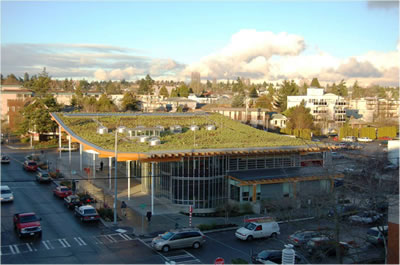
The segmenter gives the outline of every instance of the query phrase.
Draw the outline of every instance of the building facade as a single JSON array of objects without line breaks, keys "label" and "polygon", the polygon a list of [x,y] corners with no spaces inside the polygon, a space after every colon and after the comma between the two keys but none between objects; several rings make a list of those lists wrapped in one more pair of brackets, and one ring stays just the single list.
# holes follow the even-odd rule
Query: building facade
[{"label": "building facade", "polygon": [[331,93],[324,94],[324,89],[320,88],[307,88],[307,95],[303,96],[287,96],[287,108],[289,108],[300,105],[303,100],[306,107],[311,109],[311,113],[313,117],[314,122],[321,124],[325,131],[333,128],[337,128],[341,126],[346,120],[346,109],[348,109],[348,104],[344,98],[340,96],[335,95]]},{"label": "building facade", "polygon": [[365,97],[367,98],[355,99],[351,99],[349,102],[349,109],[358,110],[358,114],[360,115],[362,120],[370,123],[385,120],[393,121],[394,122],[398,122],[400,110],[400,101],[392,99],[388,100],[389,99],[380,99],[376,97]]}]

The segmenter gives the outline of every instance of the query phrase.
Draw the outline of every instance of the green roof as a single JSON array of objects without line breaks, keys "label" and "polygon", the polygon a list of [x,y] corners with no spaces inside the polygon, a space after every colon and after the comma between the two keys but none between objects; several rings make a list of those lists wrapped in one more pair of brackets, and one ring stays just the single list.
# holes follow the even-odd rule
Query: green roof
[{"label": "green roof", "polygon": [[[64,125],[74,134],[90,143],[107,150],[114,150],[114,145],[115,137],[114,133],[98,134],[97,129],[101,124],[113,132],[119,126],[125,126],[127,129],[139,126],[152,127],[159,125],[163,126],[166,130],[161,134],[161,144],[156,146],[150,146],[149,143],[141,143],[135,139],[130,139],[128,133],[123,134],[119,134],[118,150],[122,152],[131,152],[144,153],[156,151],[165,151],[186,150],[247,148],[262,147],[268,147],[303,146],[312,142],[285,136],[260,130],[230,119],[220,114],[214,113],[210,114],[206,113],[191,113],[179,114],[163,113],[135,114],[133,113],[89,114],[80,113],[74,114],[61,113],[53,114],[57,120],[61,120]],[[182,128],[182,133],[173,133],[168,130],[172,125],[180,125]],[[200,129],[194,132],[190,130],[190,125],[198,125]],[[215,125],[217,129],[210,131],[206,130],[206,125]]]}]

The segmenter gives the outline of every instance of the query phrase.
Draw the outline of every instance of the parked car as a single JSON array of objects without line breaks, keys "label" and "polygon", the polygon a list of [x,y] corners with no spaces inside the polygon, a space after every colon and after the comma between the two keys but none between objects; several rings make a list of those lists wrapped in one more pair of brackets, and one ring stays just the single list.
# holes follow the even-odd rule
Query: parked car
[{"label": "parked car", "polygon": [[1,164],[6,164],[10,163],[10,158],[6,155],[2,155],[1,158]]},{"label": "parked car", "polygon": [[96,201],[95,199],[88,194],[83,194],[85,195],[82,195],[79,197],[80,201],[82,204],[82,205],[85,204],[95,203]]},{"label": "parked car", "polygon": [[383,226],[381,227],[373,227],[368,229],[367,234],[367,240],[369,243],[377,245],[378,244],[383,244],[383,241],[387,238],[388,232],[388,226]]},{"label": "parked car", "polygon": [[361,137],[357,138],[357,141],[360,142],[372,142],[373,140],[371,138],[367,137]]},{"label": "parked car", "polygon": [[96,210],[93,206],[87,205],[83,205],[85,206],[76,206],[75,209],[74,213],[82,222],[91,221],[99,221],[100,217]]},{"label": "parked car", "polygon": [[151,245],[153,248],[159,251],[167,252],[172,249],[192,247],[196,249],[202,246],[205,242],[205,236],[199,229],[195,228],[183,228],[179,229],[174,229],[159,235],[152,240]]},{"label": "parked car", "polygon": [[[307,251],[309,255],[319,258],[326,256],[331,256],[336,255],[336,241],[330,238],[325,236],[320,236],[322,237],[318,237],[310,239],[307,244]],[[350,247],[348,243],[344,242],[339,242],[340,251],[342,256],[346,255]]]},{"label": "parked car", "polygon": [[23,169],[27,171],[29,171],[36,172],[38,168],[38,164],[35,161],[31,160],[26,160],[23,165]]},{"label": "parked car", "polygon": [[14,228],[20,238],[24,236],[33,236],[38,235],[40,238],[42,235],[42,231],[40,222],[41,218],[38,218],[34,212],[29,212],[27,213],[20,213],[14,214],[13,220],[14,226]]},{"label": "parked car", "polygon": [[280,234],[280,230],[279,225],[278,223],[274,221],[270,221],[270,222],[259,223],[255,222],[250,222],[245,225],[245,226],[240,228],[236,230],[235,235],[238,238],[242,240],[247,240],[251,241],[253,239],[258,238],[273,237],[277,237],[278,234]]},{"label": "parked car", "polygon": [[44,183],[50,183],[52,179],[49,174],[48,172],[38,170],[38,172],[36,176],[36,180],[40,183],[46,182]]},{"label": "parked car", "polygon": [[375,211],[365,211],[359,214],[350,216],[349,219],[350,222],[354,223],[371,224],[377,221],[383,217],[383,214],[378,213]]},{"label": "parked car", "polygon": [[65,186],[59,186],[57,187],[53,190],[53,195],[60,198],[64,198],[70,195],[72,195],[72,190]]},{"label": "parked car", "polygon": [[332,159],[342,159],[346,157],[342,154],[337,152],[331,152],[331,155]]},{"label": "parked car", "polygon": [[340,140],[343,142],[355,142],[357,138],[353,136],[347,136],[343,138]]},{"label": "parked car", "polygon": [[0,202],[12,202],[14,200],[14,196],[13,193],[9,187],[10,186],[5,185],[4,186],[0,186],[1,193],[0,198]]},{"label": "parked car", "polygon": [[357,214],[359,211],[359,210],[356,205],[350,204],[339,204],[334,207],[328,211],[328,216],[330,217],[334,217],[335,213],[335,208],[338,215],[343,219],[349,216]]},{"label": "parked car", "polygon": [[[69,145],[64,145],[62,146],[60,147],[62,148],[57,148],[58,151],[64,152],[68,152],[70,150]],[[79,144],[78,146],[75,144],[71,144],[71,151],[78,151],[79,147]]]},{"label": "parked car", "polygon": [[[272,264],[269,262],[272,262],[276,264],[282,264],[282,250],[264,250],[256,254],[252,255],[251,260],[253,264]],[[298,253],[295,253],[295,264],[309,264],[309,262],[303,256]]]},{"label": "parked car", "polygon": [[[293,246],[297,247],[301,247],[305,246],[310,239],[313,238],[325,235],[320,231],[310,231],[300,230],[302,231],[297,231],[289,236],[288,239],[288,240]],[[328,237],[330,236],[326,235],[324,236],[328,236]]]},{"label": "parked car", "polygon": [[68,209],[75,209],[76,206],[78,206],[78,207],[83,205],[81,201],[79,196],[75,195],[70,195],[64,198],[64,203]]}]

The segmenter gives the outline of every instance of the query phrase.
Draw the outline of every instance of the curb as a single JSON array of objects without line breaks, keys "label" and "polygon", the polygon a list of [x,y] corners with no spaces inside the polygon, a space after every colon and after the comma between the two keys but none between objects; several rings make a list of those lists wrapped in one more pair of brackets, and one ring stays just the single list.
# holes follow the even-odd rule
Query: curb
[{"label": "curb", "polygon": [[9,145],[5,145],[6,147],[11,149],[18,150],[34,150],[34,148],[28,147],[17,147]]},{"label": "curb", "polygon": [[206,234],[210,233],[219,232],[230,231],[235,230],[239,228],[239,226],[235,226],[237,227],[232,227],[217,229],[202,231],[202,233]]},{"label": "curb", "polygon": [[315,219],[315,217],[304,217],[306,218],[302,218],[290,220],[281,221],[277,222],[279,224],[292,222],[296,222],[310,220]]}]

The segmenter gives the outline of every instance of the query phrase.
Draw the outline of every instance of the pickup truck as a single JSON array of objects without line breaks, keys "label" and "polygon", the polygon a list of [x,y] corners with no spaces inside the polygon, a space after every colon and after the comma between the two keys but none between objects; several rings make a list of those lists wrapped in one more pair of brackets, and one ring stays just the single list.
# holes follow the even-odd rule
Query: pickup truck
[{"label": "pickup truck", "polygon": [[20,238],[24,236],[33,236],[38,235],[38,237],[42,237],[42,231],[40,222],[41,218],[38,218],[34,212],[29,212],[27,213],[20,213],[14,214],[13,220],[14,226],[14,228]]}]

